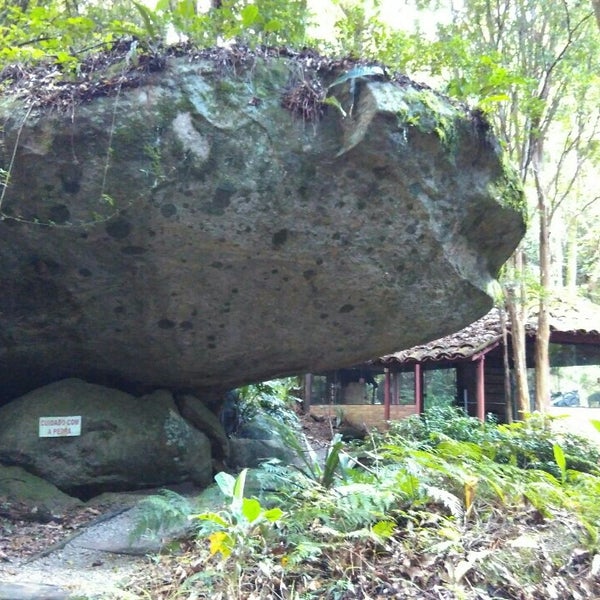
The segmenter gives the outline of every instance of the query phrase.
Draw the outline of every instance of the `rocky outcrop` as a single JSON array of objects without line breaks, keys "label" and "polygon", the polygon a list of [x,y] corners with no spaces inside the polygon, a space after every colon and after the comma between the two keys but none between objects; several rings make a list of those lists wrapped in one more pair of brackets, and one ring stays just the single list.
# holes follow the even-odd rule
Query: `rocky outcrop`
[{"label": "rocky outcrop", "polygon": [[[489,285],[525,231],[518,207],[520,191],[507,171],[486,123],[409,81],[390,81],[378,71],[352,74],[351,67],[320,70],[295,58],[251,57],[244,61],[205,57],[169,59],[165,70],[150,74],[139,88],[114,88],[110,94],[79,105],[66,101],[66,110],[34,107],[7,94],[0,100],[1,141],[0,166],[9,176],[2,195],[0,231],[0,378],[5,398],[65,376],[115,385],[139,383],[172,389],[226,388],[279,375],[339,367],[386,354],[460,329],[490,309]],[[320,104],[325,90],[343,110]]]},{"label": "rocky outcrop", "polygon": [[31,474],[19,467],[0,465],[0,517],[8,517],[13,520],[27,520],[45,522],[62,517],[70,511],[81,506],[81,501],[62,492],[55,486],[41,478]]},{"label": "rocky outcrop", "polygon": [[[53,484],[71,495],[88,498],[107,490],[128,490],[191,481],[201,487],[207,485],[212,480],[212,467],[210,443],[204,434],[188,424],[180,415],[170,393],[162,389],[144,397],[136,398],[122,392],[74,379],[68,379],[43,387],[0,407],[0,462],[21,467]],[[65,437],[39,437],[39,418],[81,416],[81,434]]]}]

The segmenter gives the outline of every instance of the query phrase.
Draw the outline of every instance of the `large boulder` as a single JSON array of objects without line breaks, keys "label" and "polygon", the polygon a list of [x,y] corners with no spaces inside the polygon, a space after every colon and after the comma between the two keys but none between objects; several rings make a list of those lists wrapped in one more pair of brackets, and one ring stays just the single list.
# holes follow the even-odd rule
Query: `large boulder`
[{"label": "large boulder", "polygon": [[[190,480],[201,487],[207,485],[212,477],[210,443],[205,435],[187,423],[178,412],[172,396],[168,391],[160,390],[145,397],[137,398],[116,390],[70,378],[35,390],[5,405],[0,408],[0,463],[19,466],[48,481],[71,495],[88,498],[107,490],[122,490],[161,486]],[[81,416],[81,434],[65,437],[38,437],[40,418]]]},{"label": "large boulder", "polygon": [[[1,204],[0,245],[2,304],[0,311],[0,377],[6,397],[61,377],[82,376],[94,382],[132,383],[183,390],[225,389],[276,375],[322,370],[356,363],[453,332],[486,313],[493,304],[488,294],[495,275],[522,237],[521,192],[484,120],[406,79],[391,80],[379,70],[301,57],[258,56],[237,50],[167,60],[165,69],[133,79],[129,73],[100,81],[57,85],[46,91],[33,84],[23,86],[38,92],[37,104],[5,91],[0,101],[0,121],[3,125],[0,167],[9,173]],[[326,92],[343,110],[322,104]]]}]

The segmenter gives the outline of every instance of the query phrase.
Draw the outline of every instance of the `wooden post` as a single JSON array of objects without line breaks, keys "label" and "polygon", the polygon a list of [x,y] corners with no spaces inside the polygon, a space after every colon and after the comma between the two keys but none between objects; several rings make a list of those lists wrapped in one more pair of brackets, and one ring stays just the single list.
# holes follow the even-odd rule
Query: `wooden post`
[{"label": "wooden post", "polygon": [[422,375],[421,363],[416,363],[414,367],[414,401],[416,409],[416,414],[422,414],[424,409],[423,402]]},{"label": "wooden post", "polygon": [[385,368],[384,371],[385,378],[384,381],[384,420],[389,422],[390,418],[391,390],[391,379],[390,372],[389,368]]},{"label": "wooden post", "polygon": [[477,417],[482,423],[485,419],[485,381],[484,376],[485,356],[483,353],[477,361],[476,376],[476,383]]},{"label": "wooden post", "polygon": [[304,388],[304,396],[303,409],[304,413],[310,413],[312,393],[312,379],[313,377],[311,373],[305,375]]}]

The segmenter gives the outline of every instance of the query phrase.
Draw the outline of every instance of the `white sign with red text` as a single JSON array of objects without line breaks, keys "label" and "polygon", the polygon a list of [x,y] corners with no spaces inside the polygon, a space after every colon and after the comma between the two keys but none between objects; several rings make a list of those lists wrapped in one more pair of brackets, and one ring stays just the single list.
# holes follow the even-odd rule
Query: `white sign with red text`
[{"label": "white sign with red text", "polygon": [[79,436],[81,435],[81,430],[82,416],[62,416],[60,417],[40,417],[39,422],[39,437],[56,437]]}]

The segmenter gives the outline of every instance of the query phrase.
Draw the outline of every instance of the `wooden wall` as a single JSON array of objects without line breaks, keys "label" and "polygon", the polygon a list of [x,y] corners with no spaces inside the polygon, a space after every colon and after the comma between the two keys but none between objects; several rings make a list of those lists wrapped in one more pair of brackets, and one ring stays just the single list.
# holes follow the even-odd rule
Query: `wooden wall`
[{"label": "wooden wall", "polygon": [[[493,356],[487,356],[484,365],[485,401],[485,414],[493,413],[500,422],[506,422],[506,412],[504,388],[504,371],[501,361]],[[463,390],[467,390],[467,411],[470,416],[477,416],[477,397],[476,372],[477,366],[475,362],[470,362],[457,365],[457,376],[458,406],[464,408],[464,401]]]}]

